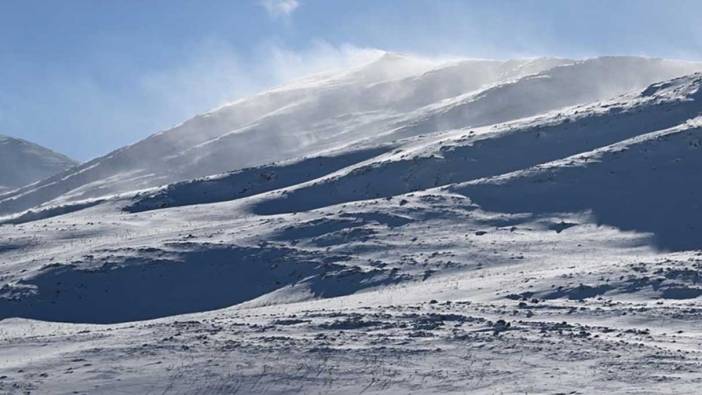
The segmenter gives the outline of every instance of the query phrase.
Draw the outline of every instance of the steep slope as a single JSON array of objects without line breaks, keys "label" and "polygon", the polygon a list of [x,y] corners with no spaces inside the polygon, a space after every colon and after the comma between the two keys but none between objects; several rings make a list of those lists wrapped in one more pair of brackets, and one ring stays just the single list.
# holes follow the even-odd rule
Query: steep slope
[{"label": "steep slope", "polygon": [[695,118],[679,126],[642,135],[589,152],[514,173],[472,182],[450,189],[468,196],[482,208],[492,211],[511,213],[528,213],[537,216],[562,212],[591,212],[596,223],[655,235],[654,243],[661,248],[671,250],[697,249],[702,247],[702,236],[699,228],[702,221],[702,176],[699,171],[702,165],[702,118]]},{"label": "steep slope", "polygon": [[21,187],[62,172],[79,164],[65,156],[24,140],[0,135],[0,193]]},{"label": "steep slope", "polygon": [[700,319],[702,253],[699,169],[702,165],[702,75],[695,74],[651,85],[640,92],[495,125],[438,132],[380,144],[376,140],[314,155],[182,182],[105,201],[81,202],[79,209],[54,218],[38,209],[13,226],[0,225],[0,347],[0,392],[95,392],[282,393],[293,392],[448,392],[543,393],[596,392],[696,393],[702,374]]},{"label": "steep slope", "polygon": [[356,144],[370,145],[451,128],[484,125],[508,120],[644,88],[649,83],[698,70],[699,64],[638,58],[604,58],[576,62],[568,60],[544,59],[501,61],[468,60],[443,64],[430,64],[413,58],[389,54],[368,65],[341,75],[318,77],[239,101],[188,121],[171,130],[160,133],[34,186],[20,190],[0,201],[0,213],[14,213],[48,202],[60,203],[150,187],[268,163],[319,154]]},{"label": "steep slope", "polygon": [[[453,62],[445,68],[413,58],[387,53],[373,63],[339,75],[314,77],[246,99],[240,100],[209,113],[196,117],[170,130],[156,134],[138,143],[87,163],[75,171],[66,173],[15,194],[11,200],[0,204],[0,212],[10,212],[28,208],[63,195],[64,199],[77,199],[148,187],[166,183],[319,152],[323,147],[309,147],[310,143],[320,139],[341,146],[385,128],[388,120],[396,116],[396,111],[387,111],[388,105],[419,101],[411,107],[428,103],[432,100],[498,81],[502,78],[513,78],[562,63],[554,60],[501,62],[491,61],[471,61]],[[436,69],[425,83],[421,75],[432,68]],[[404,95],[399,92],[398,86],[406,86]],[[433,85],[433,96],[425,95]],[[452,87],[442,94],[441,86]],[[345,137],[343,131],[350,131],[351,137]]]},{"label": "steep slope", "polygon": [[[481,129],[464,129],[411,138],[391,144],[269,165],[175,184],[150,192],[100,204],[61,217],[0,228],[8,241],[0,252],[7,264],[0,269],[0,317],[20,317],[81,322],[121,322],[215,309],[245,303],[273,304],[351,294],[368,288],[429,278],[440,273],[479,270],[484,265],[516,264],[516,257],[538,248],[533,258],[541,266],[552,244],[534,247],[534,237],[550,239],[574,227],[595,226],[585,233],[558,241],[557,249],[576,255],[575,245],[586,243],[611,255],[653,253],[656,249],[682,251],[702,247],[698,232],[701,191],[697,174],[701,164],[702,75],[696,74],[650,86],[641,93]],[[599,259],[588,250],[581,251],[583,261]],[[548,256],[555,268],[562,265],[557,254]],[[492,254],[496,242],[504,244],[501,254]],[[449,249],[448,260],[433,253]],[[499,231],[499,239],[482,236]],[[511,234],[522,227],[526,235]]]},{"label": "steep slope", "polygon": [[589,151],[641,135],[677,126],[697,117],[702,110],[699,87],[702,79],[698,74],[650,86],[640,94],[600,103],[563,109],[558,112],[505,124],[469,130],[462,129],[446,133],[408,140],[406,144],[391,153],[334,173],[326,177],[280,191],[255,206],[254,211],[260,214],[275,214],[304,211],[345,202],[391,196],[413,191],[507,173]]},{"label": "steep slope", "polygon": [[461,95],[439,106],[429,106],[410,119],[405,120],[387,137],[391,140],[429,131],[488,125],[531,116],[564,107],[612,98],[622,94],[639,91],[653,83],[700,71],[698,64],[631,57],[601,57],[558,66],[517,80],[499,84],[480,91]]},{"label": "steep slope", "polygon": [[[244,304],[265,305],[347,295],[376,287],[427,279],[446,273],[481,273],[483,266],[498,270],[504,265],[536,265],[541,270],[563,270],[562,253],[611,271],[602,257],[642,256],[649,260],[662,249],[680,251],[702,247],[696,228],[699,221],[700,188],[696,173],[701,161],[702,133],[700,126],[702,75],[693,75],[650,86],[640,94],[477,130],[465,129],[412,138],[386,146],[276,164],[176,184],[124,200],[104,203],[57,218],[0,228],[7,242],[0,254],[7,264],[0,268],[0,318],[21,317],[59,321],[113,323],[203,311]],[[648,289],[647,283],[610,285],[595,291],[568,284],[558,293],[539,292],[550,298],[583,297],[611,291],[635,293]],[[655,288],[669,298],[695,297],[695,285],[678,281]],[[512,295],[529,292],[506,280],[488,285],[502,300],[511,286]],[[590,249],[575,248],[586,243]]]}]

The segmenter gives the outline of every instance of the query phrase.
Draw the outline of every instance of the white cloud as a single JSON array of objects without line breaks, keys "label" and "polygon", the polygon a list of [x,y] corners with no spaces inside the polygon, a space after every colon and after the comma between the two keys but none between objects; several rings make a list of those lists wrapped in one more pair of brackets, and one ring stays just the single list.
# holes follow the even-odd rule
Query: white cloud
[{"label": "white cloud", "polygon": [[260,3],[272,17],[288,16],[294,12],[301,4],[296,0],[261,0]]}]

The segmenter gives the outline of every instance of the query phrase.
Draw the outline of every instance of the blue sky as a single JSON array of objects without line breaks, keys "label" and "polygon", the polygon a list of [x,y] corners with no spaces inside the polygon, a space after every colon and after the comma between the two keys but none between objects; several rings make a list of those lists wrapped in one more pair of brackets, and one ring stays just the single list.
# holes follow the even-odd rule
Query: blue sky
[{"label": "blue sky", "polygon": [[524,56],[582,57],[613,54],[702,59],[702,29],[697,19],[702,11],[702,2],[695,0],[517,0],[487,1],[449,0],[114,0],[0,0],[0,133],[25,138],[84,161],[135,141],[237,97],[248,95],[310,72],[347,65],[361,58],[372,48],[431,55],[506,58]]}]

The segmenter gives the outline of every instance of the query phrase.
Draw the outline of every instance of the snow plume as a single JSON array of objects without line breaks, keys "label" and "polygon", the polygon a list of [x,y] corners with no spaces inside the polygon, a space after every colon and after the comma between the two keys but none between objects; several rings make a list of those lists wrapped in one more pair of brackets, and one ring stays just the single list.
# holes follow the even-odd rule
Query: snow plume
[{"label": "snow plume", "polygon": [[361,48],[346,44],[335,46],[320,40],[306,49],[302,50],[292,50],[274,45],[265,47],[262,52],[268,55],[268,67],[271,75],[279,82],[286,82],[312,74],[323,72],[338,72],[371,62],[385,53],[381,50],[366,48]]},{"label": "snow plume", "polygon": [[287,16],[291,15],[301,4],[296,0],[262,0],[260,3],[265,9],[272,17]]},{"label": "snow plume", "polygon": [[171,69],[161,70],[143,77],[141,83],[144,94],[158,104],[172,124],[186,119],[195,114],[206,112],[235,100],[305,77],[320,73],[337,72],[368,63],[381,56],[384,52],[379,50],[355,47],[351,45],[332,45],[320,40],[303,49],[295,50],[273,44],[261,44],[248,60],[238,56],[235,49],[222,42],[210,42],[203,44],[193,51],[193,56]]},{"label": "snow plume", "polygon": [[[101,148],[97,151],[67,143],[52,148],[82,160],[89,160],[96,154],[101,155],[121,146],[134,142],[158,130],[164,130],[199,113],[203,113],[230,102],[311,74],[327,71],[338,71],[368,62],[381,55],[381,51],[346,45],[333,45],[323,42],[313,43],[305,48],[295,50],[269,43],[262,43],[250,54],[245,57],[229,44],[219,40],[211,40],[192,45],[188,50],[189,55],[169,67],[143,72],[127,83],[134,89],[122,90],[103,85],[98,78],[91,75],[82,75],[66,80],[50,82],[61,87],[48,92],[61,92],[61,97],[46,97],[51,101],[63,104],[64,109],[52,115],[54,121],[67,129],[86,131],[83,140],[91,142],[90,146]],[[122,64],[121,58],[116,58],[113,64]]]}]

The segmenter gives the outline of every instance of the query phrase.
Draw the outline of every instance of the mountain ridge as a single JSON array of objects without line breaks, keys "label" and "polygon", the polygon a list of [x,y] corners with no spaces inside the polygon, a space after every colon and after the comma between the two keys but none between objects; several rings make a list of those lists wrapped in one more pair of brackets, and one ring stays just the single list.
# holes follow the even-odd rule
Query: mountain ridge
[{"label": "mountain ridge", "polygon": [[31,184],[78,165],[79,163],[62,154],[23,139],[0,134],[0,197],[5,192]]},{"label": "mountain ridge", "polygon": [[[507,121],[575,104],[606,98],[615,93],[624,93],[679,74],[700,69],[700,64],[631,57],[596,58],[578,61],[548,58],[500,61],[488,60],[459,60],[429,64],[409,57],[387,54],[374,62],[351,71],[265,92],[193,118],[169,130],[156,133],[143,140],[86,163],[77,169],[0,197],[0,214],[11,214],[50,202],[61,203],[142,189],[268,163],[319,154],[346,146],[380,143],[457,127],[477,126]],[[569,79],[582,74],[579,81],[566,89]],[[406,66],[406,70],[392,73],[398,62]],[[477,90],[462,100],[466,90]]]}]

